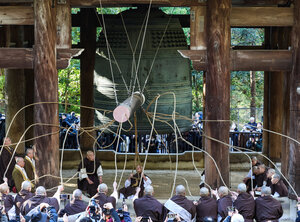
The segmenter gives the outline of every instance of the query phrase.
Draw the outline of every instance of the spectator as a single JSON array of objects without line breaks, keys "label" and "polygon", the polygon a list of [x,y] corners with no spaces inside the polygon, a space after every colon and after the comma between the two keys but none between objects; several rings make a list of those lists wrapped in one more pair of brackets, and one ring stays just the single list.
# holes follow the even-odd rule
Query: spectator
[{"label": "spectator", "polygon": [[64,209],[60,209],[58,214],[60,218],[61,217],[65,214],[70,215],[74,215],[85,211],[87,207],[87,205],[82,199],[82,194],[81,190],[77,189],[75,190],[74,190],[72,195],[72,199],[70,203],[66,205]]},{"label": "spectator", "polygon": [[210,197],[210,193],[208,189],[206,187],[202,187],[200,190],[200,198],[196,206],[196,210],[197,214],[196,219],[197,222],[203,222],[205,217],[210,217],[215,221],[217,220],[218,208],[217,202],[214,198]]},{"label": "spectator", "polygon": [[163,221],[164,217],[163,212],[164,214],[164,208],[162,204],[157,200],[153,197],[154,191],[153,187],[150,185],[145,187],[144,192],[144,196],[140,198],[138,198],[140,190],[138,187],[133,203],[134,208],[136,215],[137,216],[141,216],[150,217],[153,222],[158,222]]},{"label": "spectator", "polygon": [[271,187],[272,195],[275,197],[284,197],[288,196],[288,190],[286,186],[281,178],[279,174],[275,174],[272,176],[271,183],[272,183]]},{"label": "spectator", "polygon": [[271,194],[271,188],[269,187],[264,186],[261,190],[261,197],[259,197],[255,200],[256,210],[256,216],[255,218],[257,222],[268,221],[278,221],[281,217],[283,214],[283,210],[280,202],[272,197]]},{"label": "spectator", "polygon": [[254,131],[256,131],[257,127],[257,123],[255,122],[255,118],[254,117],[250,117],[250,119],[247,125],[248,125],[249,128],[251,132]]},{"label": "spectator", "polygon": [[193,220],[196,215],[196,207],[193,203],[193,202],[187,199],[185,195],[186,195],[185,188],[183,185],[178,185],[176,188],[176,195],[174,196],[165,203],[165,205],[164,205],[167,210],[175,214],[178,214],[182,220],[189,222]]},{"label": "spectator", "polygon": [[238,185],[237,190],[238,195],[233,205],[243,217],[245,221],[246,222],[252,222],[255,216],[255,203],[254,199],[252,195],[246,192],[247,190],[246,185],[243,183],[242,183]]},{"label": "spectator", "polygon": [[116,203],[118,200],[117,184],[115,181],[113,184],[113,193],[109,196],[107,196],[108,190],[107,184],[103,183],[99,185],[97,190],[98,192],[93,198],[97,200],[101,208],[102,208],[104,204],[108,203],[112,203],[113,206],[116,210]]},{"label": "spectator", "polygon": [[[297,210],[297,215],[296,222],[300,222],[300,202],[298,202],[297,206],[298,212]],[[300,201],[300,198],[298,198],[298,201]]]}]

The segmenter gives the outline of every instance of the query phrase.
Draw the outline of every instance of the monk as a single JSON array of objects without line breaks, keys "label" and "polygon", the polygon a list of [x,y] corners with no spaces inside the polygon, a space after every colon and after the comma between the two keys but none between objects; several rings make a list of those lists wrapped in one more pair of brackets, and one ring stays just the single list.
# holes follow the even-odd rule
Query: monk
[{"label": "monk", "polygon": [[34,195],[31,191],[32,187],[30,182],[28,181],[23,181],[21,185],[21,190],[17,194],[14,201],[16,206],[16,214],[19,215],[20,213],[20,208],[24,202],[34,196]]},{"label": "monk", "polygon": [[[30,181],[28,177],[24,168],[25,164],[25,162],[23,158],[21,157],[17,157],[16,160],[16,164],[14,169],[12,173],[12,175],[15,185],[17,191],[18,193],[21,189],[21,185],[23,181]],[[31,182],[32,189],[34,189],[34,186]]]},{"label": "monk", "polygon": [[117,184],[115,181],[113,184],[113,192],[110,196],[106,195],[108,194],[108,186],[104,183],[103,183],[99,185],[97,190],[98,192],[93,198],[97,200],[100,207],[103,208],[103,205],[107,203],[112,203],[115,210],[116,208],[116,203],[118,200]]},{"label": "monk", "polygon": [[196,207],[190,199],[189,201],[186,197],[186,193],[185,188],[183,185],[178,185],[176,188],[176,195],[174,196],[165,203],[165,205],[164,205],[167,210],[175,214],[178,214],[181,219],[187,222],[190,222],[194,220],[196,213]]},{"label": "monk", "polygon": [[94,196],[97,192],[98,185],[102,183],[102,178],[103,174],[102,167],[100,161],[97,160],[93,151],[87,151],[86,159],[85,157],[82,164],[82,162],[80,163],[78,168],[79,174],[78,185],[78,189],[83,190],[81,191],[86,191],[90,197]]},{"label": "monk", "polygon": [[125,187],[119,190],[120,194],[120,199],[127,198],[132,199],[136,192],[136,188],[139,187],[141,188],[141,192],[139,192],[139,197],[142,197],[144,193],[144,188],[147,186],[151,185],[152,182],[149,177],[142,172],[142,168],[141,165],[137,165],[136,170],[136,174],[130,174],[130,176],[125,182]]},{"label": "monk", "polygon": [[274,199],[271,195],[271,188],[269,187],[263,186],[261,190],[261,197],[259,197],[255,200],[256,210],[256,216],[255,218],[257,222],[266,221],[273,221],[271,222],[278,221],[282,217],[283,213],[282,205],[281,204],[278,200]]},{"label": "monk", "polygon": [[197,215],[196,220],[198,222],[204,222],[204,218],[206,217],[210,217],[215,221],[217,221],[217,217],[218,211],[217,201],[212,197],[210,197],[210,193],[208,189],[206,187],[202,187],[200,190],[200,198],[196,206]]},{"label": "monk", "polygon": [[245,222],[252,222],[255,216],[255,202],[253,197],[251,194],[247,193],[247,189],[246,184],[242,183],[238,185],[237,190],[238,195],[236,199],[233,204],[234,206],[238,211],[244,218]]},{"label": "monk", "polygon": [[36,170],[35,169],[35,164],[34,153],[35,153],[33,148],[27,148],[26,152],[25,161],[25,166],[24,168],[29,179],[29,180],[33,182],[35,179]]},{"label": "monk", "polygon": [[274,197],[284,197],[288,196],[288,190],[286,186],[281,178],[279,174],[275,174],[272,176],[271,183],[272,183],[270,187],[271,187],[272,195],[274,195]]},{"label": "monk", "polygon": [[[12,188],[14,187],[14,182],[12,178],[12,174],[14,167],[16,163],[14,157],[13,159],[13,154],[14,150],[11,146],[11,139],[8,137],[6,137],[2,148],[0,159],[0,183],[2,183],[4,182],[4,178],[5,176],[8,180],[7,182],[9,187]],[[8,169],[6,173],[6,175],[4,175],[5,172],[8,167]],[[9,163],[10,161],[10,165]]]},{"label": "monk", "polygon": [[228,188],[224,186],[220,186],[218,190],[217,196],[218,202],[217,200],[218,206],[218,221],[222,221],[227,217],[228,211],[228,207],[231,207],[233,203],[230,195],[229,192]]}]

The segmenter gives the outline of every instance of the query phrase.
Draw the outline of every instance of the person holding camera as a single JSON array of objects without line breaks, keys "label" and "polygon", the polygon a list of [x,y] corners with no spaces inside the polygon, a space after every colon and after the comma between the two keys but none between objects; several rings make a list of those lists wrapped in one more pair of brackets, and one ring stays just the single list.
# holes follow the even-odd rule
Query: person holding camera
[{"label": "person holding camera", "polygon": [[35,194],[36,195],[27,200],[23,203],[20,209],[21,214],[25,216],[26,215],[33,209],[38,206],[42,203],[46,203],[55,208],[56,212],[58,212],[59,208],[60,199],[60,195],[63,190],[63,186],[59,186],[56,192],[53,197],[47,197],[46,189],[42,186],[39,186],[36,190]]},{"label": "person holding camera", "polygon": [[32,209],[25,217],[26,221],[37,222],[56,222],[58,221],[58,217],[57,212],[54,207],[50,205],[47,203],[41,203],[41,204]]},{"label": "person holding camera", "polygon": [[113,193],[109,196],[107,196],[108,190],[108,186],[104,183],[103,183],[99,185],[97,190],[98,192],[93,198],[97,200],[101,208],[104,204],[109,202],[112,203],[114,208],[116,208],[116,203],[118,200],[117,184],[115,181],[113,184],[113,189],[114,189]]},{"label": "person holding camera", "polygon": [[193,202],[189,200],[186,198],[186,194],[185,187],[182,185],[178,185],[176,188],[176,195],[174,196],[165,203],[165,205],[164,205],[167,210],[168,211],[179,215],[183,220],[184,221],[189,222],[193,221],[196,214],[196,207]]},{"label": "person holding camera", "polygon": [[163,221],[164,217],[164,206],[157,200],[153,197],[154,191],[153,187],[150,185],[145,187],[144,192],[144,196],[140,198],[138,198],[139,194],[140,191],[141,193],[141,188],[137,188],[137,191],[133,200],[133,204],[136,215],[139,216],[150,218],[154,222],[158,222]]},{"label": "person holding camera", "polygon": [[72,196],[72,200],[66,205],[64,209],[60,209],[58,213],[59,217],[61,217],[65,214],[69,215],[73,215],[84,212],[86,210],[87,206],[87,205],[82,199],[82,194],[81,190],[77,189],[75,191],[74,189]]},{"label": "person holding camera", "polygon": [[200,190],[200,198],[196,205],[196,213],[197,211],[196,220],[198,222],[203,222],[205,217],[211,217],[215,221],[217,220],[218,208],[217,201],[212,197],[210,197],[210,193],[208,189],[209,188],[203,187]]},{"label": "person holding camera", "polygon": [[246,222],[252,222],[255,216],[255,201],[252,195],[248,193],[247,194],[247,189],[246,184],[242,183],[240,183],[237,188],[237,194],[238,194],[233,204],[234,206],[243,217],[244,217],[245,221]]}]

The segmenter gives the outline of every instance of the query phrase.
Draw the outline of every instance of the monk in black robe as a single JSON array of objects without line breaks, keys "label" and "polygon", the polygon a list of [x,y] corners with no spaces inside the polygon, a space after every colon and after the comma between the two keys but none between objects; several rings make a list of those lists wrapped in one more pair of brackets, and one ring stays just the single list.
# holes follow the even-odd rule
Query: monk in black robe
[{"label": "monk in black robe", "polygon": [[101,208],[103,208],[103,205],[107,203],[112,203],[112,204],[115,210],[116,208],[116,203],[118,199],[117,183],[115,181],[113,184],[113,189],[114,189],[113,193],[109,196],[107,195],[108,191],[108,189],[107,185],[103,183],[99,185],[97,190],[98,192],[93,198],[95,199]]},{"label": "monk in black robe", "polygon": [[237,188],[238,195],[236,200],[235,200],[233,205],[244,218],[245,222],[252,222],[255,216],[255,201],[252,195],[246,192],[247,190],[246,185],[243,183],[242,183],[238,185],[238,190]]},{"label": "monk in black robe", "polygon": [[138,194],[141,190],[139,188],[138,191],[135,196],[133,203],[134,209],[137,217],[141,216],[144,217],[150,217],[153,222],[157,222],[164,221],[164,207],[158,200],[153,197],[154,190],[152,186],[148,185],[144,190],[144,196],[140,198],[138,198]]},{"label": "monk in black robe", "polygon": [[73,191],[72,198],[71,202],[66,205],[64,209],[61,209],[58,213],[59,217],[63,217],[64,214],[67,214],[67,216],[74,215],[85,211],[88,205],[87,204],[87,203],[82,200],[82,194],[81,190],[77,189]]},{"label": "monk in black robe", "polygon": [[224,186],[221,186],[218,190],[218,196],[219,198],[217,202],[218,206],[218,218],[221,222],[222,221],[228,216],[228,207],[232,207],[233,204],[231,196],[230,196],[228,188]]},{"label": "monk in black robe", "polygon": [[[102,179],[103,173],[101,164],[97,159],[96,161],[95,155],[93,151],[88,151],[87,154],[86,159],[85,157],[82,164],[82,162],[80,163],[78,168],[79,174],[78,185],[78,189],[85,191],[91,196],[93,196],[97,193],[97,189],[99,184],[102,183]],[[86,172],[84,172],[83,174],[84,168]]]},{"label": "monk in black robe", "polygon": [[283,181],[282,179],[281,181],[280,175],[276,174],[275,173],[272,177],[271,182],[272,183],[270,187],[271,187],[272,195],[279,197],[284,197],[288,196],[288,190],[284,182]]},{"label": "monk in black robe", "polygon": [[261,193],[261,197],[259,197],[255,200],[256,210],[256,214],[255,218],[257,222],[268,221],[273,221],[271,222],[279,221],[279,220],[283,214],[283,210],[280,202],[272,197],[271,195],[271,191],[270,187],[263,187]]},{"label": "monk in black robe", "polygon": [[41,186],[37,188],[35,194],[37,194],[24,202],[20,209],[21,214],[24,216],[30,212],[33,209],[42,203],[46,203],[55,208],[55,209],[57,213],[59,209],[60,195],[62,190],[63,192],[63,187],[61,186],[58,187],[57,191],[54,195],[53,197],[47,197],[46,191],[44,187]]},{"label": "monk in black robe", "polygon": [[[14,150],[11,146],[11,141],[9,137],[7,137],[4,142],[4,146],[1,148],[0,165],[0,183],[2,183],[5,181],[3,180],[4,176],[9,180],[7,182],[10,188],[13,188],[14,186],[14,182],[12,177],[12,173],[16,163],[14,158],[12,158]],[[5,172],[8,167],[8,170],[5,176],[4,174]],[[10,164],[9,165],[10,160],[12,160]]]},{"label": "monk in black robe", "polygon": [[178,185],[176,188],[176,195],[174,196],[166,202],[164,206],[165,206],[166,210],[165,214],[167,214],[167,212],[171,212],[175,214],[178,214],[181,219],[188,222],[191,222],[194,218],[196,214],[196,207],[191,200],[188,200],[185,195],[186,195],[185,188],[183,185]]},{"label": "monk in black robe", "polygon": [[124,187],[119,190],[120,195],[120,199],[133,197],[133,196],[136,192],[136,188],[139,187],[140,187],[141,191],[139,193],[139,197],[142,197],[144,192],[144,188],[149,185],[151,185],[152,182],[149,177],[142,172],[142,167],[139,165],[137,165],[136,170],[136,174],[131,174],[129,178],[125,181],[125,187]]},{"label": "monk in black robe", "polygon": [[24,181],[21,186],[21,190],[16,194],[14,202],[15,200],[16,210],[16,214],[19,215],[20,213],[20,208],[24,202],[34,196],[34,195],[31,191],[31,183],[28,181]]},{"label": "monk in black robe", "polygon": [[210,196],[209,190],[205,187],[202,187],[200,190],[200,198],[197,204],[196,209],[197,214],[196,219],[197,222],[203,222],[205,217],[210,217],[215,221],[217,221],[218,207],[216,199],[215,199],[211,197]]},{"label": "monk in black robe", "polygon": [[267,184],[268,177],[267,176],[268,168],[263,164],[261,164],[258,166],[259,172],[255,177],[256,187],[257,187],[256,190],[260,191],[262,187],[262,186]]}]

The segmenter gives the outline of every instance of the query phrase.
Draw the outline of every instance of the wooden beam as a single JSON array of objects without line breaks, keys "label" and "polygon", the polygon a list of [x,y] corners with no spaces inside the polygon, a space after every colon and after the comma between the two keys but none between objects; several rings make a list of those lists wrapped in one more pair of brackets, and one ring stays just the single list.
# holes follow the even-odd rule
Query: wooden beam
[{"label": "wooden beam", "polygon": [[293,24],[293,8],[285,7],[236,7],[232,9],[230,22],[231,26],[251,27],[264,26],[292,26]]},{"label": "wooden beam", "polygon": [[191,7],[190,26],[190,49],[195,50],[206,50],[206,34],[205,36],[206,30],[206,7],[193,6],[195,7]]},{"label": "wooden beam", "polygon": [[[253,27],[276,26],[293,26],[293,8],[285,7],[234,7],[232,9],[230,22],[232,27]],[[29,6],[0,6],[0,24],[7,25],[33,25],[34,23],[33,8]],[[190,27],[190,15],[173,15],[174,18],[178,18],[180,22],[183,27]],[[83,19],[80,14],[72,15],[72,26],[79,27]],[[105,15],[105,18],[110,18],[115,17],[120,15]],[[93,19],[97,20],[96,25],[100,26],[96,16],[92,16],[92,20]],[[59,21],[65,21],[64,19]]]},{"label": "wooden beam", "polygon": [[29,6],[0,6],[0,24],[9,25],[33,25],[34,23],[34,18],[33,7]]},{"label": "wooden beam", "polygon": [[[231,65],[230,69],[233,71],[251,71],[249,70],[256,71],[290,71],[292,62],[292,52],[288,50],[232,50],[230,58],[231,58]],[[193,61],[194,68],[198,70],[207,70],[207,64],[208,64],[206,52],[205,50],[180,50],[179,52],[185,57]]]},{"label": "wooden beam", "polygon": [[[207,23],[206,35],[207,37],[207,66],[206,81],[205,112],[204,120],[224,120],[221,122],[206,122],[204,130],[205,135],[226,143],[228,143],[229,130],[230,124],[229,122],[230,118],[230,47],[231,43],[230,38],[231,33],[230,24],[231,0],[209,0],[207,3],[207,9],[206,13]],[[205,155],[205,180],[213,189],[223,185],[229,185],[229,148],[225,145],[205,137],[205,150],[214,158],[215,162],[207,155]],[[216,171],[218,166],[220,174]]]},{"label": "wooden beam", "polygon": [[[0,68],[15,69],[23,68],[26,69],[33,69],[34,54],[34,50],[29,48],[0,48]],[[67,68],[69,64],[69,60],[74,57],[80,55],[80,53],[84,50],[82,49],[58,49],[57,56],[57,69],[63,69]]]},{"label": "wooden beam", "polygon": [[[233,6],[270,6],[285,5],[289,4],[289,0],[233,0],[232,3]],[[192,6],[196,4],[201,5],[206,5],[205,1],[184,0],[183,1],[175,0],[153,0],[154,4],[158,5],[167,6],[179,6],[183,7],[183,6],[187,7]],[[108,0],[102,0],[102,4],[106,7],[110,5],[111,6],[115,6],[115,7],[124,5],[126,6],[130,5],[143,4],[149,4],[149,0],[148,1],[144,0],[116,0],[112,1]],[[71,0],[71,3],[72,7],[92,6],[96,6],[99,7],[99,0],[98,1],[94,0]],[[0,0],[0,4],[17,3],[33,3],[33,0]]]}]

